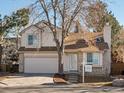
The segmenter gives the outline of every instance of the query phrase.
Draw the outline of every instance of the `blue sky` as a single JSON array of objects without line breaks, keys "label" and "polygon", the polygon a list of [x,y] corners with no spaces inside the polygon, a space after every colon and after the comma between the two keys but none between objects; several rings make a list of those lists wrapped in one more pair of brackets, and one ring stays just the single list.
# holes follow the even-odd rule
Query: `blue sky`
[{"label": "blue sky", "polygon": [[111,10],[116,18],[120,23],[122,25],[124,25],[124,0],[106,0],[108,4],[108,10]]},{"label": "blue sky", "polygon": [[20,8],[27,7],[31,4],[35,2],[37,0],[1,0],[0,5],[0,14],[2,14],[2,16],[5,15],[9,15],[14,11]]},{"label": "blue sky", "polygon": [[[37,0],[1,0],[0,5],[0,14],[5,15],[9,15],[14,11],[20,8],[28,6]],[[113,13],[117,19],[120,23],[122,25],[123,24],[124,26],[124,0],[105,0],[108,4],[109,7],[108,8],[110,11],[111,9]]]}]

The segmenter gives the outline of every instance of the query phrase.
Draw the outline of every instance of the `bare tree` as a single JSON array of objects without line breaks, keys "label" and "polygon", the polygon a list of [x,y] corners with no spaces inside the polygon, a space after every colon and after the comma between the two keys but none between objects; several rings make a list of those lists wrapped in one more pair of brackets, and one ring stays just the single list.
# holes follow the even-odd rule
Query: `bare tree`
[{"label": "bare tree", "polygon": [[[78,15],[81,11],[83,9],[82,5],[83,7],[84,0],[39,0],[43,13],[42,15],[44,15],[44,20],[45,20],[44,24],[52,31],[53,35],[56,45],[58,56],[58,63],[59,61],[58,68],[58,72],[61,73],[63,72],[63,66],[62,61],[64,46],[64,40],[65,38],[68,34],[70,30],[70,28],[72,24],[78,16]],[[57,36],[57,28],[60,27],[61,29],[61,39],[60,41],[58,37]]]},{"label": "bare tree", "polygon": [[[88,0],[37,0],[40,2],[37,2],[36,1],[35,7],[33,4],[34,8],[33,6],[32,10],[36,9],[37,5],[37,3],[39,3],[38,9],[37,13],[39,13],[39,15],[35,18],[42,18],[40,19],[45,21],[42,21],[52,32],[56,46],[58,55],[58,72],[61,73],[63,72],[63,63],[62,63],[64,47],[64,40],[66,36],[67,36],[71,29],[71,28],[73,25],[72,23],[79,19],[81,15],[84,8],[85,7],[86,7]],[[60,29],[61,31],[61,39],[59,39],[57,33],[58,35],[58,27],[62,29]],[[41,28],[40,28],[41,30],[43,29]],[[36,13],[36,11],[34,12]],[[40,9],[39,8],[40,6]],[[39,12],[40,11],[42,12]],[[33,20],[34,22],[34,19]]]}]

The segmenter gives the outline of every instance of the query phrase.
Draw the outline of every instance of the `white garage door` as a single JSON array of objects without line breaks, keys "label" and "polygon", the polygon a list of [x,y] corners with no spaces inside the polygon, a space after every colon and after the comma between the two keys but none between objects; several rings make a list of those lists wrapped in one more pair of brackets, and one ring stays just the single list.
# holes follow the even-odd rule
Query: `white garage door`
[{"label": "white garage door", "polygon": [[27,73],[57,73],[58,71],[58,65],[57,58],[25,58],[24,68],[24,72]]}]

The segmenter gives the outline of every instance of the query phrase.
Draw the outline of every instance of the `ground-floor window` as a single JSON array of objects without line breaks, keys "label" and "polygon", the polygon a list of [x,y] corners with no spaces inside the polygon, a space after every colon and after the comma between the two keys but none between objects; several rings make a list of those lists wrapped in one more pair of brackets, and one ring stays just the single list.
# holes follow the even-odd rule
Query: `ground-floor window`
[{"label": "ground-floor window", "polygon": [[100,53],[87,53],[87,64],[99,64],[100,62]]}]

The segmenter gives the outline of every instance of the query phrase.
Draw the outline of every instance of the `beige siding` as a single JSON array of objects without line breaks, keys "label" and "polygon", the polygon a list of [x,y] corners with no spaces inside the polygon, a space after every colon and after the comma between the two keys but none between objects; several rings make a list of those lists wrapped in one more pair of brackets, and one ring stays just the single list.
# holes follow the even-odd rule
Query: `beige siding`
[{"label": "beige siding", "polygon": [[[26,30],[23,34],[22,32],[21,40],[20,45],[21,43],[20,47],[33,48],[40,48],[41,46],[46,47],[44,46],[48,47],[52,46],[56,46],[54,39],[53,34],[49,29],[44,28],[44,30],[42,31],[39,29],[33,26],[29,27],[31,28],[26,29]],[[28,45],[28,35],[33,35],[31,34],[36,35],[37,39],[35,42],[36,43],[32,45]],[[61,39],[61,31],[58,31],[57,33],[57,37],[60,41]]]},{"label": "beige siding", "polygon": [[[41,44],[41,38],[40,40],[41,36],[41,31],[37,28],[32,26],[32,28],[31,26],[28,30],[27,28],[26,30],[23,34],[22,32],[21,41],[21,46],[20,44],[21,47],[32,48],[40,48]],[[37,39],[37,41],[32,45],[28,45],[28,35],[33,35],[31,34],[36,35]]]},{"label": "beige siding", "polygon": [[66,53],[63,57],[63,61],[64,71],[67,72],[69,71],[69,59],[67,54]]},{"label": "beige siding", "polygon": [[105,76],[105,75],[104,71],[102,67],[93,67],[92,70],[92,72],[85,72],[85,76]]},{"label": "beige siding", "polygon": [[35,51],[37,52],[28,52],[24,53],[24,56],[27,57],[36,57],[38,58],[43,57],[47,57],[45,56],[50,57],[57,57],[58,56],[56,52],[39,52]]},{"label": "beige siding", "polygon": [[[54,39],[53,33],[48,29],[47,29],[43,32],[42,33],[42,46],[56,46]],[[61,43],[61,31],[58,31],[57,33],[57,37],[60,41]]]},{"label": "beige siding", "polygon": [[50,32],[46,31],[45,33],[45,30],[42,34],[42,46],[55,46],[55,43],[52,32]]},{"label": "beige siding", "polygon": [[82,67],[83,57],[84,57],[82,52],[79,52],[78,54],[78,58],[77,67],[79,72],[81,73],[82,72],[81,69],[82,71],[81,65]]}]

